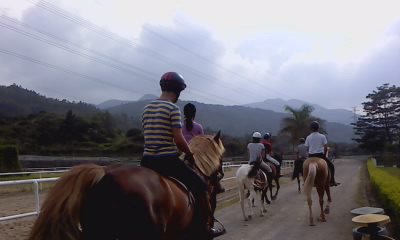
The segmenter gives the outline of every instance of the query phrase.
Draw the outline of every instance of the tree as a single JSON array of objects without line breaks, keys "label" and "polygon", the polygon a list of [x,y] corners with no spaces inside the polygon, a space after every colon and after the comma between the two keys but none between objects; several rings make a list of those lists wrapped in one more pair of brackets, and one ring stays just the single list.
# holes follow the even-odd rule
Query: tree
[{"label": "tree", "polygon": [[399,144],[400,124],[400,88],[393,85],[391,86],[386,83],[379,87],[371,93],[366,96],[367,100],[363,105],[364,115],[360,116],[357,122],[353,124],[356,136],[358,136],[355,140],[359,143],[361,148],[367,149],[372,152],[383,151],[387,145],[388,146],[395,144]]},{"label": "tree", "polygon": [[282,127],[280,131],[281,134],[285,134],[289,136],[292,144],[298,143],[299,139],[307,136],[310,132],[310,126],[311,122],[316,121],[320,122],[320,130],[325,133],[324,126],[326,121],[311,115],[314,109],[311,105],[303,104],[299,109],[293,108],[289,106],[285,106],[285,111],[291,115],[282,119]]}]

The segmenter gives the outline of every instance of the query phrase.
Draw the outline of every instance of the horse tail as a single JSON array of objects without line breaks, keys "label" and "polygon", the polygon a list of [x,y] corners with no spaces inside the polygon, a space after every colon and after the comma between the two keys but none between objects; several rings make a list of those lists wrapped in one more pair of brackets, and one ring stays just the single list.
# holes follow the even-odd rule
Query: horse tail
[{"label": "horse tail", "polygon": [[86,192],[95,184],[99,182],[105,174],[105,170],[103,167],[93,164],[87,164],[74,167],[63,175],[51,190],[48,195],[41,209],[41,211],[30,233],[29,240],[57,239],[60,240],[74,240],[81,239],[81,233],[79,226],[80,209]]},{"label": "horse tail", "polygon": [[307,200],[311,200],[311,195],[312,187],[313,187],[316,176],[317,170],[317,164],[312,162],[309,164],[309,168],[308,175],[305,181],[304,188],[304,192],[307,198]]}]

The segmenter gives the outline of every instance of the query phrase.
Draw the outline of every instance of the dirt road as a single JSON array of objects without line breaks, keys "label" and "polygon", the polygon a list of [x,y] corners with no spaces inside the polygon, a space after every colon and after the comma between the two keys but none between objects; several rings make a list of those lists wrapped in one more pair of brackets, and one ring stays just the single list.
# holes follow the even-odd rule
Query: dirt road
[{"label": "dirt road", "polygon": [[[363,160],[355,159],[339,159],[334,162],[337,170],[337,181],[342,183],[341,185],[332,189],[332,194],[333,202],[331,205],[331,214],[329,215],[326,223],[316,222],[317,227],[308,227],[308,209],[304,194],[297,193],[297,185],[294,181],[282,187],[278,199],[268,206],[268,213],[263,217],[259,217],[257,213],[250,222],[243,222],[240,206],[239,204],[223,209],[217,213],[218,219],[225,224],[228,233],[217,240],[246,240],[255,239],[260,240],[275,239],[279,240],[308,239],[317,240],[321,239],[328,240],[341,240],[352,239],[351,231],[353,227],[351,220],[350,210],[359,206],[361,190],[359,190],[360,186],[360,171],[364,162]],[[318,198],[314,188],[313,193],[313,206],[314,218],[319,216]]]}]

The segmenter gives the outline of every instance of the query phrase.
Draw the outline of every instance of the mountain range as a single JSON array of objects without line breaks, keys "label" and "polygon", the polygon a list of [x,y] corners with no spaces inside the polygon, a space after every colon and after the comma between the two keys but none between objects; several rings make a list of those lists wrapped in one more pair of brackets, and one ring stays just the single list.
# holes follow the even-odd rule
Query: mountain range
[{"label": "mountain range", "polygon": [[305,104],[310,105],[314,107],[313,115],[320,118],[328,120],[328,121],[350,125],[354,121],[354,117],[356,117],[353,112],[345,109],[329,109],[316,104],[309,103],[304,101],[295,99],[288,100],[278,99],[270,99],[260,102],[253,103],[245,105],[249,107],[275,111],[276,112],[285,113],[284,108],[287,105],[296,108],[298,108]]},{"label": "mountain range", "polygon": [[[140,120],[144,106],[152,99],[157,97],[153,95],[146,95],[136,101],[132,101],[110,100],[97,107],[93,105],[81,102],[73,102],[46,97],[35,92],[16,85],[9,86],[0,86],[0,117],[15,117],[24,116],[41,112],[51,112],[60,114],[64,114],[71,109],[76,114],[82,116],[91,116],[101,111],[100,109],[106,110],[115,116],[115,120],[123,116],[125,123],[124,129],[135,127],[136,128],[141,128],[141,122]],[[202,124],[206,129],[213,130],[221,130],[228,135],[241,137],[250,134],[254,131],[269,132],[276,135],[281,127],[281,119],[288,115],[282,112],[263,109],[268,107],[258,103],[251,106],[228,106],[193,102],[197,108],[197,115],[196,120]],[[326,117],[328,137],[330,141],[350,143],[353,136],[353,131],[352,126],[338,122],[334,122],[335,118],[330,118]],[[177,104],[182,108],[188,101],[181,101]]]}]

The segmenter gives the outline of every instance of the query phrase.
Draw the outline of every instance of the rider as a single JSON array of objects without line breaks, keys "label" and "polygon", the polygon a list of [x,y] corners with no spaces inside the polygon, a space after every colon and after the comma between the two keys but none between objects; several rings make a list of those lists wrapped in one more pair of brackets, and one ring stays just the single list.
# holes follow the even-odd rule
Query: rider
[{"label": "rider", "polygon": [[263,139],[261,143],[265,146],[266,156],[265,154],[265,159],[269,161],[274,164],[277,170],[277,174],[280,174],[280,163],[276,159],[271,156],[272,150],[272,144],[270,140],[271,136],[271,134],[270,133],[266,133],[265,135],[264,133]]},{"label": "rider", "polygon": [[205,231],[213,237],[219,233],[208,225],[208,219],[212,217],[210,205],[208,199],[207,186],[200,176],[198,175],[179,158],[177,147],[185,154],[185,158],[192,164],[194,164],[193,154],[182,134],[181,117],[181,113],[179,107],[175,104],[178,100],[180,94],[186,87],[185,81],[181,75],[175,72],[168,72],[162,75],[160,82],[162,93],[159,99],[151,102],[145,106],[142,118],[142,122],[144,130],[144,151],[143,158],[141,162],[142,166],[152,169],[162,175],[174,177],[185,184],[193,194],[196,200],[195,214],[201,221],[202,225],[204,222]]},{"label": "rider", "polygon": [[308,157],[307,145],[306,147],[305,144],[305,140],[304,138],[300,138],[299,142],[301,143],[297,146],[296,158],[297,160],[301,160],[303,161],[307,159]]},{"label": "rider", "polygon": [[328,149],[328,145],[326,136],[320,133],[319,132],[320,124],[316,121],[315,121],[311,123],[310,127],[312,131],[312,133],[306,138],[305,145],[308,149],[309,157],[316,157],[324,159],[327,163],[331,174],[331,178],[330,185],[332,186],[336,186],[340,184],[335,181],[335,168],[332,162],[327,159],[326,156]]},{"label": "rider", "polygon": [[249,156],[249,164],[251,165],[255,164],[259,159],[260,163],[260,168],[267,176],[267,178],[269,186],[272,186],[272,170],[270,166],[263,161],[261,160],[265,158],[265,149],[264,144],[260,143],[261,139],[261,133],[257,132],[254,132],[252,138],[252,143],[249,143],[247,147],[248,148]]},{"label": "rider", "polygon": [[184,113],[185,119],[182,131],[186,141],[189,143],[194,136],[199,135],[203,135],[204,133],[202,125],[194,121],[196,114],[196,109],[195,105],[191,103],[187,103],[184,107]]}]

